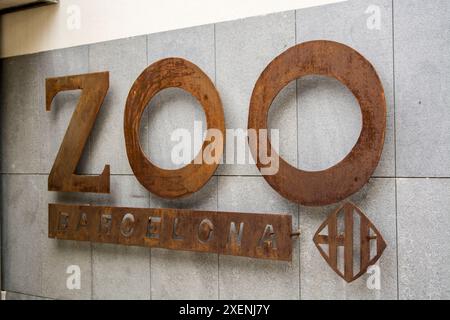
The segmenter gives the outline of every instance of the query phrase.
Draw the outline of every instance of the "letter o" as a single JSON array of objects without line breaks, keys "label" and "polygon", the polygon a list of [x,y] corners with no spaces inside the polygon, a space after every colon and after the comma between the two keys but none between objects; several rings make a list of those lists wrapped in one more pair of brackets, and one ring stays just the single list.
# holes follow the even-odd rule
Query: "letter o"
[{"label": "letter o", "polygon": [[131,236],[134,230],[135,219],[133,214],[129,213],[128,213],[123,216],[120,226],[120,231],[123,236],[127,237]]},{"label": "letter o", "polygon": [[[218,163],[203,163],[194,160],[189,164],[179,169],[167,170],[157,167],[146,157],[141,147],[139,140],[140,121],[143,113],[150,100],[160,91],[166,88],[173,87],[182,88],[194,96],[202,106],[206,116],[207,128],[220,130],[225,140],[224,113],[219,95],[213,83],[203,71],[194,64],[181,58],[168,58],[157,61],[145,69],[136,80],[130,90],[125,107],[124,125],[126,148],[129,163],[138,181],[151,192],[161,197],[168,198],[176,198],[196,192],[208,181],[217,168]],[[208,145],[208,134],[196,159],[203,156],[203,151]],[[216,151],[216,158],[220,159],[223,152],[223,144]]]},{"label": "letter o", "polygon": [[198,232],[198,238],[201,243],[206,243],[212,239],[214,230],[214,226],[210,220],[205,218],[200,222]]},{"label": "letter o", "polygon": [[[318,206],[331,204],[344,199],[359,190],[368,180],[374,171],[379,161],[384,143],[386,123],[386,103],[382,84],[373,66],[363,56],[353,49],[340,43],[329,41],[310,41],[291,47],[270,62],[260,76],[255,85],[250,102],[248,128],[258,130],[267,128],[268,112],[272,102],[279,92],[291,81],[304,76],[314,74],[334,77],[348,87],[358,100],[362,114],[362,130],[357,142],[349,154],[341,161],[332,167],[325,170],[312,172],[298,169],[290,165],[280,157],[278,173],[271,175],[264,175],[265,179],[276,191],[289,200],[308,206]],[[260,170],[264,167],[255,148],[260,144],[258,140],[256,145],[249,146]],[[272,156],[278,156],[267,141]]]}]

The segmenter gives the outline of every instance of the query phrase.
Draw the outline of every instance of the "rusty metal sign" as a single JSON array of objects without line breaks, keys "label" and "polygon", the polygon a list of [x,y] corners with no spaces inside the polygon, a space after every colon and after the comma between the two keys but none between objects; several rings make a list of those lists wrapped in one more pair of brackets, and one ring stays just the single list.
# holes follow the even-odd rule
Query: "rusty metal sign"
[{"label": "rusty metal sign", "polygon": [[[289,200],[308,206],[320,206],[339,202],[356,192],[365,185],[377,166],[383,149],[386,123],[386,103],[382,84],[374,68],[367,59],[353,49],[343,44],[331,41],[318,40],[299,44],[288,49],[273,60],[262,73],[256,83],[251,97],[248,122],[248,128],[258,130],[267,129],[268,113],[273,100],[282,89],[291,81],[307,75],[320,75],[334,77],[348,87],[355,96],[360,105],[362,116],[362,129],[358,141],[349,154],[341,161],[329,169],[318,171],[305,171],[292,166],[280,157],[278,173],[271,175],[262,175],[265,179],[276,191]],[[254,144],[249,142],[250,148],[260,170],[268,165],[261,158],[256,146],[260,146],[259,140],[259,133]],[[270,146],[270,141],[266,141],[272,156],[277,153]]]},{"label": "rusty metal sign", "polygon": [[[256,82],[250,101],[248,128],[257,132],[255,141],[248,143],[260,171],[266,166],[258,149],[261,129],[267,129],[268,111],[276,95],[292,80],[311,74],[335,77],[349,88],[358,100],[362,115],[362,130],[356,145],[344,159],[329,169],[313,172],[300,170],[290,165],[275,153],[266,137],[271,157],[279,157],[278,171],[271,175],[262,173],[266,181],[283,197],[306,206],[321,206],[341,201],[357,191],[367,182],[379,162],[384,142],[386,123],[386,103],[382,84],[375,70],[368,60],[352,48],[336,42],[319,40],[302,43],[288,49],[269,63]],[[49,238],[99,242],[205,252],[279,260],[292,260],[292,219],[291,215],[218,212],[174,209],[161,209],[49,204]],[[135,81],[129,92],[124,112],[124,132],[127,156],[135,177],[149,191],[161,197],[170,199],[189,195],[201,189],[211,177],[219,165],[219,161],[208,163],[197,162],[212,140],[208,133],[198,154],[191,163],[180,169],[165,170],[152,164],[142,150],[139,139],[140,121],[145,108],[156,94],[165,88],[179,87],[193,95],[201,104],[206,116],[208,128],[218,130],[223,137],[214,153],[214,160],[220,160],[223,153],[225,133],[224,109],[218,92],[209,77],[196,65],[181,58],[168,58],[157,61],[145,69]],[[105,164],[102,174],[92,176],[76,174],[76,168],[109,87],[109,72],[87,74],[46,79],[46,110],[50,111],[53,98],[61,91],[81,89],[82,93],[67,130],[48,179],[48,191],[110,193],[110,166]],[[323,257],[340,276],[350,282],[362,275],[381,255],[386,245],[380,233],[361,211],[351,204],[346,204],[330,216],[317,231],[314,241]],[[353,244],[360,245],[360,271],[353,273]],[[360,222],[360,243],[353,242],[355,213]],[[338,247],[344,247],[344,271],[338,268]],[[344,213],[344,234],[339,234],[337,225],[342,210]],[[376,256],[371,255],[371,241],[376,242]],[[328,244],[328,252],[321,247]],[[322,234],[326,226],[328,235]]]},{"label": "rusty metal sign", "polygon": [[[361,210],[351,203],[347,202],[339,208],[326,219],[317,231],[313,239],[314,242],[322,256],[336,273],[348,282],[354,281],[366,272],[369,266],[375,264],[387,246],[381,234],[373,224],[364,214]],[[359,270],[354,271],[354,259],[356,256],[359,260]],[[339,247],[343,247],[343,257],[339,255]],[[359,226],[359,230],[355,229],[355,221],[358,221]],[[354,246],[359,247],[359,252],[354,250]],[[353,241],[358,237],[360,241]],[[321,246],[325,245],[327,250]]]},{"label": "rusty metal sign", "polygon": [[179,209],[163,209],[93,206],[57,204],[49,204],[49,237],[58,239],[86,241],[130,245],[216,253],[266,259],[291,261],[292,255],[292,216],[282,214],[265,214],[199,211]]}]

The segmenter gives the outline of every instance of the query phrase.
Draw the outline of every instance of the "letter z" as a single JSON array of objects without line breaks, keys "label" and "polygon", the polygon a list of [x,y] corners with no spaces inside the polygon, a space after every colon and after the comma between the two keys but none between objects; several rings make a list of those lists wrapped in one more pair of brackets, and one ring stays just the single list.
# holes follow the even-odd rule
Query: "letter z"
[{"label": "letter z", "polygon": [[82,192],[109,193],[110,187],[110,169],[109,165],[105,165],[103,172],[98,176],[78,175],[75,173],[77,165],[81,157],[83,150],[105,97],[109,87],[109,72],[94,73],[52,78],[46,79],[46,110],[51,111],[51,103],[56,94],[62,91],[81,89],[82,91],[80,99],[71,119],[52,168],[48,180],[48,191]]}]

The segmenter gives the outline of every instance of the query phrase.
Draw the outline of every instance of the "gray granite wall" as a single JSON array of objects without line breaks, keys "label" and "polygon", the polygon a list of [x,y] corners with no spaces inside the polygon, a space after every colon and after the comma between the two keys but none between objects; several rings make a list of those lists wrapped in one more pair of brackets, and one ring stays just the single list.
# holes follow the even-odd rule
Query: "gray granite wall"
[{"label": "gray granite wall", "polygon": [[[3,289],[9,298],[59,298],[218,299],[257,298],[272,299],[367,299],[450,298],[450,2],[446,0],[353,0],[348,2],[233,21],[5,59],[1,60],[1,180]],[[183,57],[195,63],[214,81],[223,101],[227,128],[246,128],[250,95],[259,74],[275,56],[294,44],[313,39],[330,39],[352,46],[371,61],[381,77],[386,94],[388,113],[385,148],[379,166],[369,183],[351,198],[372,220],[384,236],[388,246],[380,261],[381,290],[367,289],[367,275],[348,285],[327,266],[312,242],[312,236],[324,219],[339,204],[317,208],[299,206],[279,196],[259,174],[254,165],[222,165],[206,186],[190,198],[173,201],[161,199],[147,192],[136,180],[127,161],[123,133],[123,113],[127,94],[134,80],[145,67],[158,59],[171,56]],[[47,205],[50,201],[153,207],[168,207],[234,211],[290,213],[303,232],[295,246],[291,263],[198,253],[52,240],[47,238]],[[280,129],[281,155],[290,163],[309,170],[325,169],[343,158],[357,140],[361,126],[359,106],[350,92],[337,81],[314,77],[291,83],[278,96],[271,109],[270,127]],[[44,110],[44,78],[110,70],[110,89],[88,143],[79,171],[97,175],[106,163],[111,165],[111,195],[62,194],[47,191],[47,178],[80,92],[61,93],[56,98],[51,113]],[[141,142],[153,161],[162,166],[170,167],[170,131],[181,126],[192,130],[193,120],[204,121],[204,115],[193,98],[177,90],[166,90],[153,99],[154,108],[143,117]],[[81,290],[67,290],[68,265],[79,265],[81,272]]]}]

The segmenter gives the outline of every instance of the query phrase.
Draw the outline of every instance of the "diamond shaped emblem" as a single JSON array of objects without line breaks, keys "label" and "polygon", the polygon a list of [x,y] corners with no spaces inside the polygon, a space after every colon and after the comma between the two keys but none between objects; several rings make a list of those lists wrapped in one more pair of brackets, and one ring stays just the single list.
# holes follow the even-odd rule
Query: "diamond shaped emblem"
[{"label": "diamond shaped emblem", "polygon": [[373,224],[360,209],[349,201],[341,206],[324,221],[315,234],[313,240],[315,244],[322,256],[336,273],[348,282],[354,281],[366,272],[369,266],[375,264],[387,246],[381,234]]}]

